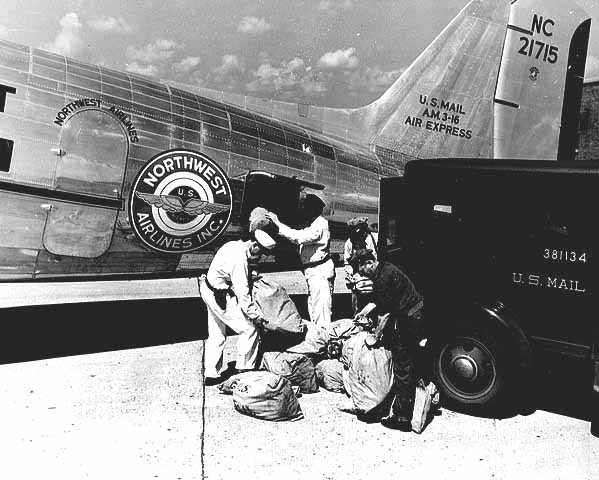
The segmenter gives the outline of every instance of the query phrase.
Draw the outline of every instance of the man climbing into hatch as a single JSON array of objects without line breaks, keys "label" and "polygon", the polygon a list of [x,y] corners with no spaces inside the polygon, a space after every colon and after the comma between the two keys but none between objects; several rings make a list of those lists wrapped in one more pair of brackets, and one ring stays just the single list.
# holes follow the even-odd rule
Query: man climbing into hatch
[{"label": "man climbing into hatch", "polygon": [[330,254],[330,238],[329,223],[322,215],[325,204],[318,196],[308,193],[302,203],[303,211],[307,220],[308,226],[300,230],[295,230],[282,223],[274,212],[269,212],[265,215],[278,227],[279,235],[300,246],[300,257],[304,274],[308,289],[308,307],[310,318],[316,324],[325,327],[331,323],[332,307],[332,299],[335,275],[334,264]]}]

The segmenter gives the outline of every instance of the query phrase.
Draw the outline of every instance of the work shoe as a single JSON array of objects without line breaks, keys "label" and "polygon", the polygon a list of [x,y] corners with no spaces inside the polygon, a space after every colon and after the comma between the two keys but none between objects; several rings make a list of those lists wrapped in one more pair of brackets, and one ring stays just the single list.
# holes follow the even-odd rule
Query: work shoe
[{"label": "work shoe", "polygon": [[406,419],[402,419],[392,416],[386,416],[381,419],[380,422],[384,427],[405,432],[411,432],[412,430],[411,422]]},{"label": "work shoe", "polygon": [[205,377],[204,380],[204,384],[206,387],[219,385],[221,383],[226,379],[222,376],[218,376],[220,377]]},{"label": "work shoe", "polygon": [[370,412],[361,412],[363,411],[356,413],[356,418],[360,421],[368,424],[379,423],[381,420],[381,415],[376,413],[376,412],[373,413],[369,411]]}]

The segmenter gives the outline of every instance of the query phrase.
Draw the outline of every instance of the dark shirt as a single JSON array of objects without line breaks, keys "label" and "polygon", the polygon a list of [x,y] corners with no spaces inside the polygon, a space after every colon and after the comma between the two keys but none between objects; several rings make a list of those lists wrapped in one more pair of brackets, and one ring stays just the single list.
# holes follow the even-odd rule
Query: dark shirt
[{"label": "dark shirt", "polygon": [[422,301],[422,297],[416,289],[413,283],[408,276],[401,271],[398,267],[388,262],[381,261],[378,265],[374,272],[373,279],[373,290],[374,301],[377,306],[377,310],[380,315],[391,313],[397,323],[397,328],[399,331],[406,330],[415,334],[420,325],[416,324],[421,320],[411,319],[408,314]]}]

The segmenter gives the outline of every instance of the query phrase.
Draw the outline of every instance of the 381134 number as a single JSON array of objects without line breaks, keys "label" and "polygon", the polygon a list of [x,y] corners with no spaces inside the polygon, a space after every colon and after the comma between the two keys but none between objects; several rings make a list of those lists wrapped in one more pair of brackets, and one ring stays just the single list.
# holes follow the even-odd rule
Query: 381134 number
[{"label": "381134 number", "polygon": [[521,36],[520,38],[521,46],[517,53],[530,57],[551,63],[555,63],[558,58],[558,47],[554,45],[550,45],[544,42],[538,41],[526,36]]},{"label": "381134 number", "polygon": [[543,252],[543,258],[547,260],[575,263],[574,262],[586,263],[587,259],[587,255],[586,252],[579,252],[571,250],[551,249],[546,248]]}]

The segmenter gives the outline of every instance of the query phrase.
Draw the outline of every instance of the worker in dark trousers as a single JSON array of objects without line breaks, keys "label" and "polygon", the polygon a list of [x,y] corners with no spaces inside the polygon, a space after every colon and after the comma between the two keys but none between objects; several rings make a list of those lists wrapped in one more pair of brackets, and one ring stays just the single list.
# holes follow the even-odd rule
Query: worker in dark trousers
[{"label": "worker in dark trousers", "polygon": [[418,344],[423,331],[423,299],[408,276],[401,269],[388,262],[378,262],[371,251],[364,249],[356,253],[360,273],[373,280],[373,298],[378,316],[378,320],[373,333],[366,338],[366,345],[370,347],[384,346],[392,352],[394,376],[393,397],[390,414],[380,420],[385,427],[410,432],[416,386],[415,361]]}]

